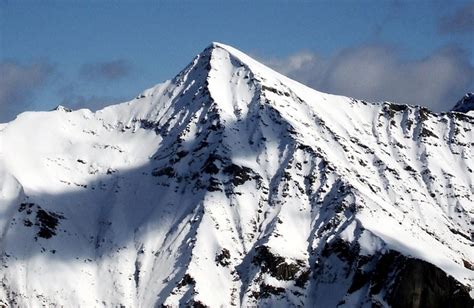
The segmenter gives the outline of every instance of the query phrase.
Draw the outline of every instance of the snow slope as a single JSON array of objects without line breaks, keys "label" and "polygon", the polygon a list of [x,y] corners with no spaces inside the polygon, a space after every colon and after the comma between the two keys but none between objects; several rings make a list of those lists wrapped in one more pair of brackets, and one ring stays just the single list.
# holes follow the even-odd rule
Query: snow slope
[{"label": "snow slope", "polygon": [[164,305],[259,306],[392,306],[394,296],[405,296],[403,285],[408,285],[416,271],[436,272],[438,285],[452,293],[444,299],[466,303],[474,285],[474,185],[473,135],[474,116],[455,112],[436,114],[422,107],[362,101],[318,92],[279,74],[229,46],[213,42],[176,77],[143,92],[136,99],[92,113],[86,109],[70,111],[62,107],[50,112],[29,112],[19,115],[14,121],[0,125],[0,305],[35,307],[42,305],[150,307]]}]

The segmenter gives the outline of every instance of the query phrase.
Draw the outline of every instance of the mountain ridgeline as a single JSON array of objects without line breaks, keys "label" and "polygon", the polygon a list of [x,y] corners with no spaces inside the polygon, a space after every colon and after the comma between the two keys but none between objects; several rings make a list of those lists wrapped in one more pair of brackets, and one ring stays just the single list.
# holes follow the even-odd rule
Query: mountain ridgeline
[{"label": "mountain ridgeline", "polygon": [[0,126],[0,306],[27,307],[49,306],[202,307],[260,306],[357,307],[472,307],[474,292],[474,146],[474,112],[462,101],[452,112],[434,113],[424,107],[370,102],[317,92],[270,69],[230,46],[214,43],[198,55],[178,76],[141,93],[133,100],[94,112],[84,109],[73,111],[62,107],[50,112],[27,112]]}]

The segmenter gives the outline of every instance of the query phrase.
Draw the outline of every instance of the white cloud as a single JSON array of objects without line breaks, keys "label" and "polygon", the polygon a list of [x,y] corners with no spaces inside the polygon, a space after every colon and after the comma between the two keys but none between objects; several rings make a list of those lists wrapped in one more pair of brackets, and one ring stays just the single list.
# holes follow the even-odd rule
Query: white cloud
[{"label": "white cloud", "polygon": [[449,110],[455,102],[467,92],[473,90],[474,82],[474,67],[469,61],[468,56],[462,50],[455,48],[443,48],[422,59],[412,60],[403,59],[397,49],[384,45],[371,45],[345,49],[328,58],[321,57],[317,54],[306,51],[294,54],[284,59],[274,59],[264,62],[278,71],[312,87],[320,91],[349,96],[372,101],[381,101],[385,100],[427,106],[437,111]]},{"label": "white cloud", "polygon": [[104,80],[111,81],[123,78],[130,74],[132,67],[129,61],[122,59],[117,60],[109,61],[102,62],[88,63],[82,65],[80,69],[80,77],[86,80]]},{"label": "white cloud", "polygon": [[30,102],[35,92],[43,87],[54,72],[54,67],[50,64],[46,62],[38,62],[28,65],[24,65],[9,61],[2,61],[0,65],[0,121],[4,121],[9,119],[15,114],[23,110]]}]

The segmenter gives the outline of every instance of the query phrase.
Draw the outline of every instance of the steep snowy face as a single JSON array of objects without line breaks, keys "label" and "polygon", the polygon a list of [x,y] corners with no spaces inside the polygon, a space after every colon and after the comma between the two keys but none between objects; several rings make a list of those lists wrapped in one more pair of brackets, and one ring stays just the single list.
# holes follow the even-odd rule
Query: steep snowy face
[{"label": "steep snowy face", "polygon": [[387,103],[372,103],[318,92],[278,74],[230,46],[214,43],[197,56],[192,63],[173,79],[145,91],[134,100],[93,113],[87,110],[70,111],[61,107],[51,112],[21,114],[15,121],[0,125],[0,281],[0,303],[13,306],[63,305],[68,306],[175,306],[179,305],[242,306],[393,306],[413,303],[414,298],[423,306],[447,303],[472,306],[471,291],[474,284],[474,258],[473,239],[474,203],[473,116],[461,113],[434,114],[425,108]]}]

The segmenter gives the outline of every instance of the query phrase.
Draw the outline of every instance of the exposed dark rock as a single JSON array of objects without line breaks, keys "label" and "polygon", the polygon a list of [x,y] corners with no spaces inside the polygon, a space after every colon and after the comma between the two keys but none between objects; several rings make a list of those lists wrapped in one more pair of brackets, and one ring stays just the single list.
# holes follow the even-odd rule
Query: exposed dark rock
[{"label": "exposed dark rock", "polygon": [[404,111],[408,109],[408,106],[406,105],[400,105],[392,103],[390,103],[383,106],[383,110],[385,113],[389,118],[393,118],[395,114],[395,113]]},{"label": "exposed dark rock", "polygon": [[474,122],[474,117],[471,117],[473,116],[462,113],[455,112],[453,113],[449,113],[450,117],[454,118],[459,121],[463,122],[467,122],[473,124]]},{"label": "exposed dark rock", "polygon": [[232,176],[232,183],[234,186],[238,186],[243,184],[247,181],[253,178],[254,172],[253,170],[247,167],[235,165],[236,164],[232,164],[224,168],[224,173]]},{"label": "exposed dark rock", "polygon": [[337,255],[339,259],[344,261],[351,262],[355,261],[358,256],[359,258],[359,250],[358,245],[353,245],[339,238],[337,238],[330,243],[326,245],[322,252],[322,256],[327,257],[333,253]]},{"label": "exposed dark rock", "polygon": [[159,123],[144,119],[142,119],[141,118],[140,123],[141,128],[149,130],[152,130],[156,133],[154,134],[159,134],[162,129],[161,130],[160,125]]},{"label": "exposed dark rock", "polygon": [[199,301],[193,300],[192,305],[191,303],[191,307],[196,308],[205,308],[210,307],[206,305]]},{"label": "exposed dark rock", "polygon": [[222,252],[216,256],[216,262],[222,266],[226,266],[230,265],[230,253],[228,249],[224,248],[220,251]]},{"label": "exposed dark rock", "polygon": [[210,174],[216,174],[219,172],[219,168],[216,163],[217,161],[221,161],[221,157],[218,155],[214,154],[210,154],[203,166],[203,172]]},{"label": "exposed dark rock", "polygon": [[413,126],[413,121],[409,119],[406,120],[407,130],[410,131],[412,126]]},{"label": "exposed dark rock", "polygon": [[433,132],[428,129],[424,127],[423,127],[420,134],[421,137],[431,137],[438,138],[438,136],[433,133]]},{"label": "exposed dark rock", "polygon": [[463,262],[464,267],[473,271],[474,271],[474,265],[473,263],[468,261],[464,259],[462,260]]},{"label": "exposed dark rock", "polygon": [[295,284],[297,287],[304,288],[308,280],[309,280],[310,274],[311,273],[309,269],[307,270],[302,272],[295,280]]},{"label": "exposed dark rock", "polygon": [[421,107],[419,110],[419,119],[422,123],[423,122],[428,120],[430,116],[434,116],[434,113],[430,111],[430,110],[425,107]]},{"label": "exposed dark rock", "polygon": [[390,250],[382,254],[378,253],[372,256],[360,256],[358,245],[346,242],[341,239],[337,239],[326,246],[322,253],[325,258],[333,254],[348,265],[346,269],[348,278],[352,274],[352,283],[347,291],[348,295],[366,287],[368,300],[377,307],[378,299],[382,296],[387,303],[393,308],[404,307],[420,308],[425,307],[474,307],[474,301],[469,295],[469,289],[434,265],[422,260],[405,256],[396,251]]},{"label": "exposed dark rock", "polygon": [[187,285],[195,284],[195,282],[194,278],[189,275],[190,274],[185,274],[181,280],[177,285],[178,289],[179,288],[183,287]]},{"label": "exposed dark rock", "polygon": [[56,111],[62,111],[68,113],[72,112],[73,110],[69,108],[59,105],[57,106],[53,109],[51,110]]},{"label": "exposed dark rock", "polygon": [[399,270],[393,287],[387,297],[387,302],[395,308],[400,307],[429,307],[433,308],[452,307],[474,307],[474,301],[469,295],[468,289],[453,278],[437,267],[425,261],[400,256],[401,261],[399,262],[397,270]]},{"label": "exposed dark rock", "polygon": [[36,214],[36,221],[35,225],[39,226],[39,230],[37,236],[47,239],[51,238],[52,236],[56,235],[56,229],[59,223],[59,219],[64,219],[64,216],[56,213],[46,211],[40,208],[39,208]]},{"label": "exposed dark rock", "polygon": [[188,153],[188,152],[183,150],[176,153],[176,154],[178,157],[180,159],[186,156]]},{"label": "exposed dark rock", "polygon": [[219,131],[223,129],[224,129],[224,125],[222,123],[218,122],[214,123],[213,123],[207,128],[210,130],[215,131]]},{"label": "exposed dark rock", "polygon": [[263,298],[267,298],[271,296],[272,295],[276,295],[281,294],[285,292],[285,289],[281,287],[276,287],[266,284],[261,284],[260,287],[260,293],[256,296]]},{"label": "exposed dark rock", "polygon": [[219,172],[219,168],[213,161],[211,162],[206,162],[202,171],[209,174],[217,174]]},{"label": "exposed dark rock", "polygon": [[272,276],[280,280],[296,280],[297,274],[303,266],[295,263],[287,263],[285,258],[272,254],[266,246],[261,246],[256,249],[256,254],[254,257],[252,262],[260,266],[263,272],[268,272]]},{"label": "exposed dark rock", "polygon": [[262,86],[262,90],[264,91],[268,91],[276,94],[281,95],[289,96],[289,93],[285,93],[281,91],[274,88],[263,85]]},{"label": "exposed dark rock", "polygon": [[210,192],[218,191],[222,191],[221,186],[221,184],[219,180],[213,177],[211,177],[209,181],[209,185],[207,186],[207,190]]},{"label": "exposed dark rock", "polygon": [[399,112],[404,111],[408,109],[408,106],[406,105],[402,105],[391,103],[390,105],[389,103],[389,108],[394,111],[397,112]]},{"label": "exposed dark rock", "polygon": [[152,171],[152,175],[156,177],[161,176],[167,176],[170,178],[175,176],[175,172],[173,168],[171,167],[166,167],[162,168],[156,168]]},{"label": "exposed dark rock", "polygon": [[21,203],[19,207],[18,212],[22,212],[26,209],[27,210],[27,214],[30,214],[31,212],[31,208],[36,204],[32,203]]},{"label": "exposed dark rock", "polygon": [[389,251],[381,256],[376,262],[375,270],[372,271],[371,275],[370,294],[377,294],[381,292],[384,287],[387,287],[389,281],[393,280],[394,272],[393,274],[394,269],[392,267],[395,263],[400,253],[393,251]]}]

